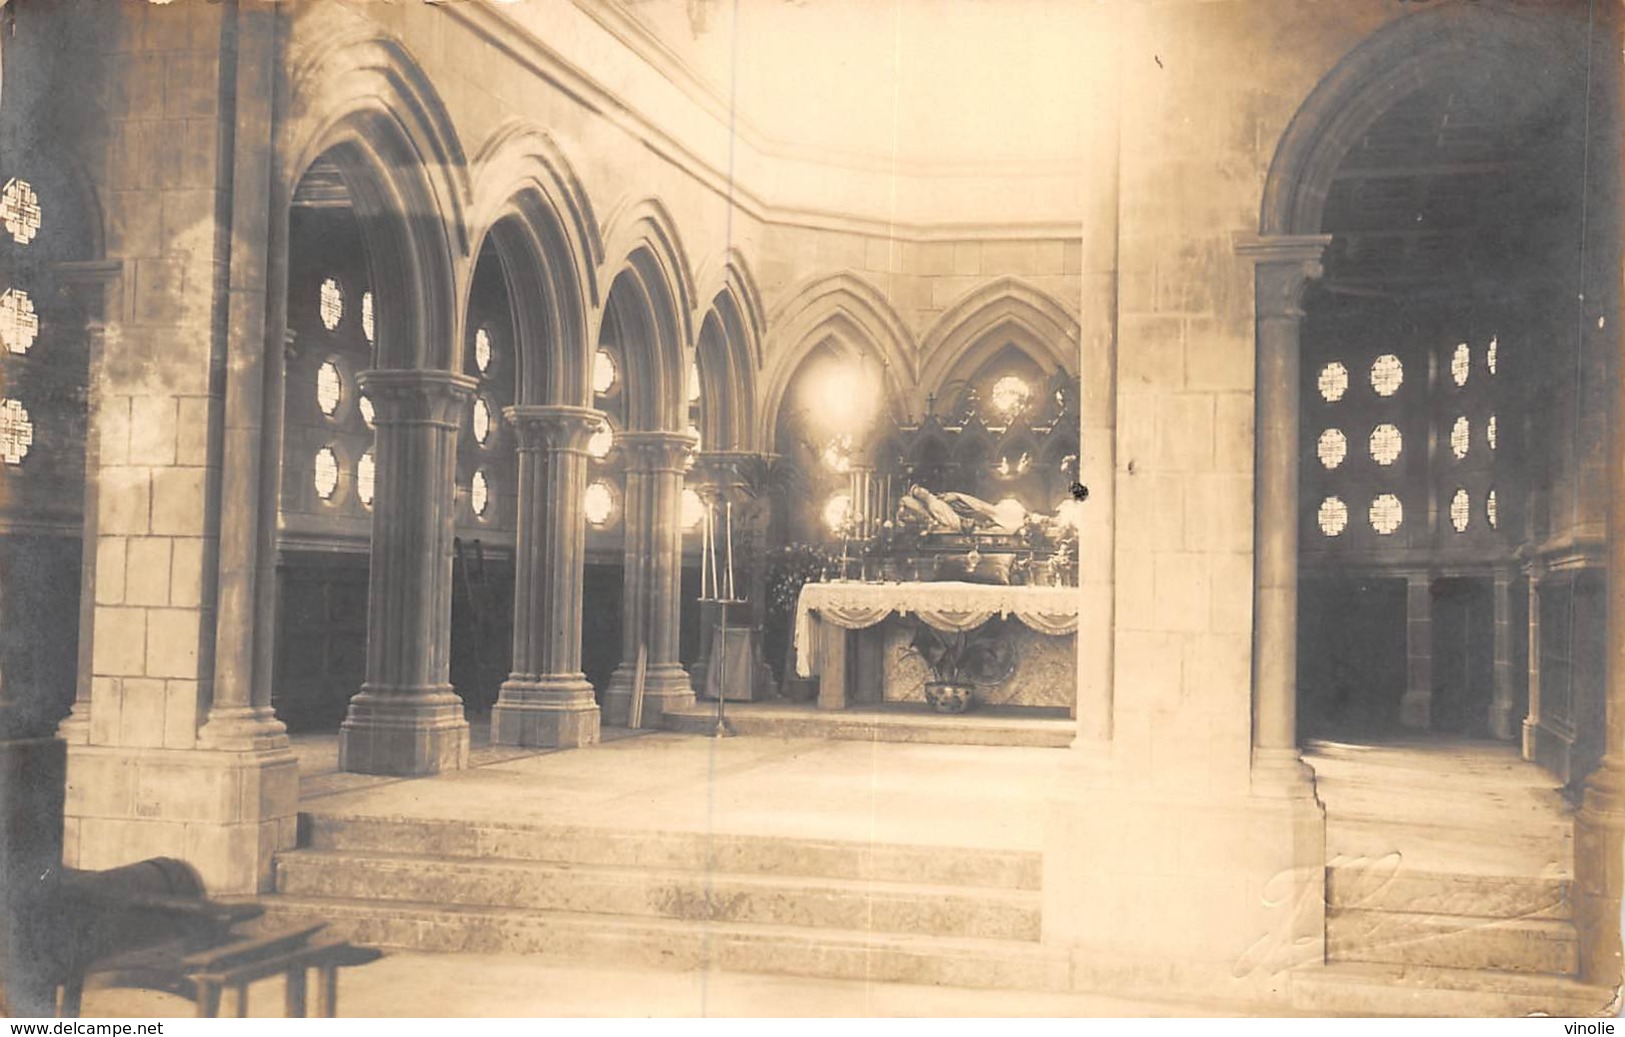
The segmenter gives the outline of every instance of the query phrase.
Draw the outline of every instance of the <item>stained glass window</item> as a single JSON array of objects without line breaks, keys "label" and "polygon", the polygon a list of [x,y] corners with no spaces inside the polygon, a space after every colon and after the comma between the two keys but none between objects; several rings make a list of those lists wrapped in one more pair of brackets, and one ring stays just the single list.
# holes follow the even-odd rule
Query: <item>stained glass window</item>
[{"label": "stained glass window", "polygon": [[1486,521],[1491,529],[1498,529],[1498,507],[1496,490],[1492,488],[1488,491],[1485,502]]},{"label": "stained glass window", "polygon": [[992,406],[996,413],[1006,420],[1012,419],[1025,410],[1030,405],[1033,393],[1028,383],[1017,375],[1005,375],[994,382],[990,393]]},{"label": "stained glass window", "polygon": [[18,243],[26,245],[36,237],[41,226],[42,214],[38,198],[30,183],[22,179],[11,178],[0,191],[0,222]]},{"label": "stained glass window", "polygon": [[1494,375],[1497,371],[1498,349],[1498,338],[1492,337],[1486,349],[1486,367],[1489,374]]},{"label": "stained glass window", "polygon": [[583,500],[585,515],[589,523],[596,527],[602,527],[608,524],[613,516],[615,507],[615,496],[613,488],[607,481],[600,479],[587,486]]},{"label": "stained glass window", "polygon": [[825,466],[831,470],[840,473],[844,473],[850,470],[851,464],[852,436],[848,435],[840,435],[831,439],[822,452],[821,458]]},{"label": "stained glass window", "polygon": [[593,373],[593,387],[596,394],[608,394],[615,386],[618,378],[618,371],[616,363],[612,355],[606,350],[600,349],[595,353]]},{"label": "stained glass window", "polygon": [[1321,503],[1318,510],[1318,523],[1323,534],[1328,537],[1335,537],[1341,534],[1347,526],[1349,514],[1347,506],[1339,497],[1326,497]]},{"label": "stained glass window", "polygon": [[705,505],[698,493],[693,488],[684,488],[681,498],[681,520],[683,528],[690,531],[698,529],[705,516]]},{"label": "stained glass window", "polygon": [[596,459],[601,460],[608,456],[614,444],[614,435],[612,427],[606,422],[602,422],[591,434],[586,445],[589,455]]},{"label": "stained glass window", "polygon": [[327,330],[332,331],[338,326],[343,314],[343,293],[339,284],[334,278],[328,277],[321,283],[319,293],[319,315],[323,325]]},{"label": "stained glass window", "polygon": [[323,500],[329,500],[334,496],[339,480],[339,467],[336,454],[331,446],[324,446],[316,452],[313,465],[313,483],[319,498]]},{"label": "stained glass window", "polygon": [[362,293],[361,300],[361,321],[363,332],[370,345],[375,342],[374,305],[374,297],[371,290],[367,290]]},{"label": "stained glass window", "polygon": [[1323,367],[1318,378],[1318,388],[1325,402],[1336,402],[1342,399],[1349,385],[1349,376],[1347,368],[1340,362],[1333,361]]},{"label": "stained glass window", "polygon": [[1317,444],[1317,454],[1324,467],[1328,470],[1336,469],[1347,456],[1347,440],[1345,435],[1340,429],[1332,428],[1322,431]]},{"label": "stained glass window", "polygon": [[1373,389],[1379,396],[1388,397],[1393,395],[1400,387],[1403,381],[1403,366],[1398,357],[1392,354],[1383,354],[1373,362],[1370,373],[1370,383]]},{"label": "stained glass window", "polygon": [[7,398],[0,401],[0,458],[8,465],[19,465],[27,455],[34,441],[34,428],[27,409],[17,399]]},{"label": "stained glass window", "polygon": [[11,353],[22,355],[28,352],[37,336],[39,323],[32,299],[23,289],[12,288],[0,295],[0,338]]},{"label": "stained glass window", "polygon": [[472,476],[470,488],[470,505],[475,515],[481,517],[485,515],[489,505],[490,491],[488,479],[483,470],[476,470]]},{"label": "stained glass window", "polygon": [[1379,465],[1388,466],[1393,464],[1401,454],[1403,447],[1403,438],[1398,428],[1394,424],[1384,423],[1376,426],[1371,432],[1368,445],[1371,457]]},{"label": "stained glass window", "polygon": [[490,334],[486,327],[482,326],[476,330],[474,340],[474,357],[476,366],[479,373],[484,374],[488,372],[493,356]]},{"label": "stained glass window", "polygon": [[490,407],[484,397],[476,396],[473,402],[472,419],[472,429],[476,442],[482,446],[486,445],[490,435],[492,423],[492,419]]},{"label": "stained glass window", "polygon": [[1403,506],[1398,497],[1392,494],[1382,494],[1375,498],[1369,508],[1368,517],[1369,522],[1374,531],[1385,536],[1394,533],[1403,523]]},{"label": "stained glass window", "polygon": [[1486,438],[1489,449],[1493,451],[1497,448],[1497,420],[1495,415],[1491,414],[1487,419],[1486,426]]},{"label": "stained glass window", "polygon": [[1466,457],[1470,448],[1470,421],[1464,414],[1456,418],[1452,426],[1450,437],[1451,449],[1454,456],[1458,460]]},{"label": "stained glass window", "polygon": [[849,494],[843,491],[834,494],[828,498],[822,510],[822,519],[829,532],[838,533],[846,524],[851,514],[852,506],[852,500]]},{"label": "stained glass window", "polygon": [[335,363],[331,360],[326,360],[318,367],[316,379],[316,397],[320,411],[325,416],[332,417],[337,410],[342,396],[342,377]]},{"label": "stained glass window", "polygon": [[367,395],[363,393],[358,397],[358,410],[363,420],[368,427],[373,427],[375,415],[373,403]]},{"label": "stained glass window", "polygon": [[1457,533],[1464,533],[1469,526],[1471,510],[1470,496],[1465,488],[1457,488],[1452,497],[1450,505],[1450,517],[1452,526]]},{"label": "stained glass window", "polygon": [[374,452],[370,449],[362,455],[357,464],[356,479],[357,495],[364,505],[370,507],[373,503],[375,492],[376,465]]},{"label": "stained glass window", "polygon": [[1471,350],[1468,344],[1464,342],[1456,345],[1451,361],[1451,374],[1454,384],[1458,387],[1463,387],[1467,383],[1471,369]]}]

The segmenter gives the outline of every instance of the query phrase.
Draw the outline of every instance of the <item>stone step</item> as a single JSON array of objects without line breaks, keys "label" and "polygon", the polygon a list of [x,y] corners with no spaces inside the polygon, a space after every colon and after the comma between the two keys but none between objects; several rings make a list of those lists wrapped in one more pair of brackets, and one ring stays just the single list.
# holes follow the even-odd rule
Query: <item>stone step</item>
[{"label": "stone step", "polygon": [[[1076,724],[1065,720],[1001,718],[975,715],[954,717],[850,710],[822,713],[804,709],[789,710],[760,705],[728,706],[726,714],[734,733],[743,736],[965,745],[1009,746],[1065,749],[1071,745],[1076,735]],[[665,712],[662,724],[670,731],[703,735],[712,734],[716,724],[714,703],[702,703]]]},{"label": "stone step", "polygon": [[277,855],[276,889],[295,896],[392,901],[428,901],[589,914],[659,917],[691,921],[742,922],[818,928],[920,933],[947,936],[1036,941],[1040,934],[1041,895],[1032,891],[687,871],[672,871],[506,860],[431,859],[375,854],[358,855],[327,851],[295,851]]},{"label": "stone step", "polygon": [[1448,827],[1487,831],[1519,831],[1533,827],[1556,832],[1572,826],[1571,809],[1555,789],[1457,787],[1443,790],[1424,784],[1404,785],[1317,777],[1317,795],[1336,816],[1418,821]]},{"label": "stone step", "polygon": [[717,923],[392,901],[384,902],[279,896],[261,898],[267,910],[257,924],[264,927],[323,922],[334,936],[366,945],[440,953],[522,953],[564,960],[579,965],[612,965],[689,970],[709,967],[729,971],[974,988],[1065,991],[1071,979],[1067,953],[1033,942],[957,938],[736,923]]},{"label": "stone step", "polygon": [[1364,910],[1340,910],[1327,912],[1327,960],[1338,962],[1360,962],[1563,975],[1571,975],[1578,970],[1578,941],[1573,925],[1554,919],[1488,918]]},{"label": "stone step", "polygon": [[1408,822],[1389,819],[1360,819],[1344,817],[1327,804],[1326,847],[1329,862],[1344,858],[1380,859],[1398,855],[1412,869],[1441,873],[1566,878],[1572,873],[1573,850],[1572,831],[1565,825],[1558,829],[1532,832],[1513,829],[1475,831],[1441,826],[1426,822]]},{"label": "stone step", "polygon": [[1327,870],[1327,902],[1329,911],[1362,910],[1503,919],[1524,918],[1571,920],[1570,883],[1566,878],[1482,875],[1425,871],[1407,865],[1397,854],[1384,857],[1334,860]]},{"label": "stone step", "polygon": [[300,845],[313,849],[437,858],[499,859],[632,868],[777,875],[1019,890],[1040,890],[1043,856],[1036,851],[868,843],[770,836],[578,826],[518,825],[443,819],[361,817],[317,814],[302,816]]},{"label": "stone step", "polygon": [[1587,985],[1565,977],[1408,965],[1364,963],[1337,963],[1294,970],[1289,981],[1293,1009],[1319,1015],[1422,1017],[1519,1017],[1533,1015],[1580,1017],[1611,1015],[1617,1010],[1612,989]]}]

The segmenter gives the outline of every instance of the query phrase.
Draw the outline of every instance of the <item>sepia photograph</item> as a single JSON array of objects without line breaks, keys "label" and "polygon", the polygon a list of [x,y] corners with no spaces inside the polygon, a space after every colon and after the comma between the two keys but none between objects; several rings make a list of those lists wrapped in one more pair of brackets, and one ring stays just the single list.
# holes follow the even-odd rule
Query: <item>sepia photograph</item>
[{"label": "sepia photograph", "polygon": [[1546,1018],[1602,1034],[1621,1010],[1625,821],[1625,10],[1620,0],[0,0],[0,1014],[58,1026],[10,1032],[159,1034],[212,1018],[450,1019],[1004,1019]]}]

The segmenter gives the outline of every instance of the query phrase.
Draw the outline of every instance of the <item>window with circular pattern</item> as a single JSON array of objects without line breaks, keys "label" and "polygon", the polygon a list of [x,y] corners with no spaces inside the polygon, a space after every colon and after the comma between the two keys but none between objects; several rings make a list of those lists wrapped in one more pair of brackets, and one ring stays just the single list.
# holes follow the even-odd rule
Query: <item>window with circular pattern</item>
[{"label": "window with circular pattern", "polygon": [[614,444],[614,432],[612,426],[606,421],[602,421],[590,435],[587,441],[586,448],[589,455],[596,460],[601,461],[607,457],[613,448]]},{"label": "window with circular pattern", "polygon": [[1497,450],[1497,420],[1496,415],[1492,414],[1488,416],[1486,423],[1486,441],[1488,448],[1492,451]]},{"label": "window with circular pattern", "polygon": [[599,528],[607,526],[614,516],[616,496],[613,486],[606,480],[600,479],[595,481],[586,488],[583,500],[585,516],[590,525]]},{"label": "window with circular pattern", "polygon": [[1492,487],[1488,492],[1485,499],[1485,515],[1487,523],[1490,529],[1498,529],[1498,512],[1497,491]]},{"label": "window with circular pattern", "polygon": [[1340,401],[1346,393],[1349,383],[1348,369],[1340,362],[1334,361],[1325,365],[1319,374],[1317,382],[1318,389],[1324,401],[1331,403]]},{"label": "window with circular pattern", "polygon": [[1023,412],[1030,406],[1033,396],[1033,390],[1026,380],[1013,373],[999,378],[991,386],[990,399],[993,410],[1006,421],[1012,420]]},{"label": "window with circular pattern", "polygon": [[42,213],[37,195],[29,182],[18,178],[11,178],[0,191],[0,222],[18,244],[25,245],[35,239],[41,227]]},{"label": "window with circular pattern", "polygon": [[705,517],[705,503],[694,489],[685,487],[681,496],[680,517],[682,527],[688,531],[693,531],[699,528]]},{"label": "window with circular pattern", "polygon": [[356,481],[356,489],[357,495],[363,505],[370,508],[373,503],[375,494],[376,464],[374,450],[368,449],[357,462]]},{"label": "window with circular pattern", "polygon": [[470,485],[470,506],[475,516],[482,518],[486,516],[490,503],[490,487],[488,477],[483,469],[474,471]]},{"label": "window with circular pattern", "polygon": [[492,428],[492,415],[490,405],[483,396],[476,396],[473,401],[471,422],[472,430],[476,443],[483,447],[488,445]]},{"label": "window with circular pattern", "polygon": [[608,350],[600,349],[595,353],[593,371],[593,389],[596,394],[603,395],[610,393],[616,386],[618,379],[618,367],[612,354]]},{"label": "window with circular pattern", "polygon": [[1471,348],[1466,342],[1457,343],[1452,355],[1450,367],[1452,380],[1457,388],[1464,387],[1469,379],[1471,371]]},{"label": "window with circular pattern", "polygon": [[339,481],[340,474],[337,454],[331,446],[323,446],[315,454],[312,473],[313,484],[318,497],[324,501],[329,501],[334,497]]},{"label": "window with circular pattern", "polygon": [[482,326],[476,330],[474,338],[474,357],[476,368],[480,374],[488,374],[493,358],[493,352],[491,338],[489,331],[486,327]]},{"label": "window with circular pattern", "polygon": [[375,344],[374,301],[374,296],[372,290],[364,290],[360,302],[360,316],[363,332],[369,344]]},{"label": "window with circular pattern", "polygon": [[1403,365],[1395,354],[1384,354],[1376,359],[1371,366],[1369,380],[1373,389],[1379,396],[1390,397],[1402,386],[1404,374]]},{"label": "window with circular pattern", "polygon": [[1377,534],[1385,536],[1390,535],[1399,529],[1403,521],[1403,507],[1399,498],[1390,492],[1378,496],[1373,500],[1368,511],[1368,520],[1371,527]]},{"label": "window with circular pattern", "polygon": [[1465,459],[1470,450],[1470,421],[1464,414],[1456,418],[1452,425],[1450,436],[1450,442],[1452,453],[1457,460]]},{"label": "window with circular pattern", "polygon": [[822,521],[830,533],[839,533],[849,520],[852,510],[852,497],[843,491],[831,495],[825,502],[821,515]]},{"label": "window with circular pattern", "polygon": [[1342,534],[1347,527],[1349,516],[1347,505],[1340,498],[1333,496],[1324,499],[1319,506],[1317,517],[1319,528],[1325,537],[1336,537]]},{"label": "window with circular pattern", "polygon": [[1453,528],[1458,534],[1466,532],[1470,524],[1471,510],[1470,496],[1466,488],[1457,488],[1452,496],[1449,509],[1450,519]]},{"label": "window with circular pattern", "polygon": [[319,291],[318,309],[321,322],[327,330],[334,331],[342,319],[344,307],[343,291],[336,278],[328,277],[322,281]]},{"label": "window with circular pattern", "polygon": [[1347,438],[1340,429],[1328,428],[1320,434],[1317,444],[1317,455],[1324,468],[1328,470],[1334,470],[1340,466],[1347,456]]},{"label": "window with circular pattern", "polygon": [[6,465],[19,466],[27,456],[34,442],[34,427],[28,411],[19,400],[8,398],[0,400],[0,458]]},{"label": "window with circular pattern", "polygon": [[330,418],[334,416],[342,399],[343,389],[343,382],[341,374],[335,362],[329,359],[322,362],[317,369],[315,390],[318,407],[323,415]]},{"label": "window with circular pattern", "polygon": [[1375,426],[1369,436],[1368,447],[1371,458],[1380,466],[1390,466],[1396,462],[1403,450],[1403,437],[1398,427],[1390,423],[1384,423]]},{"label": "window with circular pattern", "polygon": [[1498,337],[1492,337],[1487,346],[1485,356],[1486,366],[1487,372],[1491,375],[1497,374],[1498,353]]},{"label": "window with circular pattern", "polygon": [[375,426],[375,415],[373,403],[365,393],[360,393],[358,399],[358,411],[364,422],[370,428]]},{"label": "window with circular pattern", "polygon": [[19,288],[12,288],[0,295],[0,339],[10,353],[22,355],[27,353],[35,341],[39,328],[39,320],[32,300],[26,291]]}]

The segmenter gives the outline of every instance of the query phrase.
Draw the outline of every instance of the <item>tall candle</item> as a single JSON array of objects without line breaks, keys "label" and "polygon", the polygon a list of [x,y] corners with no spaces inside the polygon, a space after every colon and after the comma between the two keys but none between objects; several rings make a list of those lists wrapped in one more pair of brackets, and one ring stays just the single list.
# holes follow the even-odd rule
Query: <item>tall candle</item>
[{"label": "tall candle", "polygon": [[702,561],[702,585],[709,574],[709,595],[701,595],[714,598],[720,596],[717,592],[716,551],[714,533],[714,506],[710,503],[706,504],[705,539],[705,555]]},{"label": "tall candle", "polygon": [[735,588],[733,558],[732,516],[732,504],[731,500],[726,503],[725,519],[726,523],[726,547],[727,555],[726,559],[727,599],[731,601],[735,599]]}]

